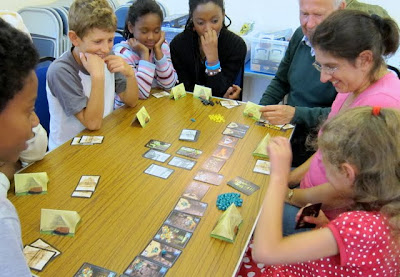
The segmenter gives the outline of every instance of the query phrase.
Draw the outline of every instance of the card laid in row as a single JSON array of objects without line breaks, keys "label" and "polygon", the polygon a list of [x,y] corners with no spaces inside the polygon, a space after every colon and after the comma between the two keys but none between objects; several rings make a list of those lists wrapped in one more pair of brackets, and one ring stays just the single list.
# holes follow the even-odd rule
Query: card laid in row
[{"label": "card laid in row", "polygon": [[117,273],[113,271],[88,263],[84,263],[80,268],[75,274],[73,277],[79,277],[88,276],[97,277],[95,276],[116,277],[117,275]]},{"label": "card laid in row", "polygon": [[226,128],[223,132],[223,135],[226,135],[238,138],[243,138],[250,126],[234,122],[232,122],[228,124]]},{"label": "card laid in row", "polygon": [[85,135],[81,137],[74,137],[71,142],[71,145],[90,145],[99,144],[103,143],[104,139],[104,136],[87,136]]}]

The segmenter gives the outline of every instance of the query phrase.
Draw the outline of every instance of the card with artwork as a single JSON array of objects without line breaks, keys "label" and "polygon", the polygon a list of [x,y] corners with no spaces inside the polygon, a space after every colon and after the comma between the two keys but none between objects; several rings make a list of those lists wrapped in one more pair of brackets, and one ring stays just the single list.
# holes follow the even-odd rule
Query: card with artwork
[{"label": "card with artwork", "polygon": [[180,135],[179,140],[188,141],[197,141],[200,134],[200,131],[198,130],[187,129],[183,129]]},{"label": "card with artwork", "polygon": [[89,191],[94,192],[99,182],[100,176],[94,175],[82,175],[75,189],[75,191]]},{"label": "card with artwork", "polygon": [[169,165],[181,168],[188,170],[190,170],[195,166],[196,162],[196,161],[191,160],[182,158],[180,157],[174,157],[169,161],[168,165]]},{"label": "card with artwork", "polygon": [[214,172],[219,172],[227,160],[215,157],[209,157],[202,166],[203,169]]},{"label": "card with artwork", "polygon": [[41,209],[40,229],[40,233],[45,234],[59,235],[66,236],[75,236],[76,228],[81,219],[79,215],[76,211],[61,210],[49,209]]},{"label": "card with artwork", "polygon": [[145,276],[152,277],[161,277],[165,275],[168,270],[168,268],[159,264],[153,262],[148,260],[141,257],[136,257],[124,272],[125,277],[126,276],[133,277],[141,277]]},{"label": "card with artwork", "polygon": [[81,137],[74,137],[71,142],[70,145],[74,145],[72,146],[79,145],[83,145],[81,144],[80,143]]},{"label": "card with artwork", "polygon": [[190,198],[196,200],[201,200],[203,197],[207,192],[210,187],[210,186],[207,185],[196,181],[192,181],[188,186],[183,193],[183,196],[187,198]]},{"label": "card with artwork", "polygon": [[257,173],[260,173],[268,175],[270,174],[270,163],[269,161],[261,160],[257,160],[256,164],[253,171]]},{"label": "card with artwork", "polygon": [[195,86],[193,92],[193,97],[203,99],[209,100],[212,96],[212,92],[211,88],[195,84]]},{"label": "card with artwork", "polygon": [[218,145],[220,145],[233,148],[237,143],[239,139],[239,138],[234,137],[230,136],[224,135],[220,141],[219,140]]},{"label": "card with artwork", "polygon": [[172,155],[163,152],[157,151],[153,149],[149,149],[144,155],[143,153],[143,157],[160,162],[164,162]]},{"label": "card with artwork", "polygon": [[218,186],[221,184],[224,177],[223,175],[217,173],[204,170],[199,170],[196,174],[194,178],[194,180],[195,180],[211,184]]},{"label": "card with artwork", "polygon": [[234,108],[235,107],[240,106],[239,102],[235,100],[221,100],[220,103],[220,105],[228,109]]},{"label": "card with artwork", "polygon": [[222,134],[225,135],[237,138],[243,138],[245,136],[246,132],[246,131],[239,130],[230,128],[227,127],[223,132]]},{"label": "card with artwork", "polygon": [[208,204],[203,202],[197,201],[192,199],[188,199],[183,197],[181,197],[175,207],[175,210],[187,213],[197,216],[203,216],[207,208]]},{"label": "card with artwork", "polygon": [[259,186],[251,182],[240,177],[237,177],[232,180],[228,181],[228,185],[238,190],[249,196],[250,195],[259,189]]},{"label": "card with artwork", "polygon": [[146,147],[157,150],[165,152],[171,145],[172,144],[164,142],[157,140],[152,139],[144,146]]},{"label": "card with artwork", "polygon": [[154,240],[152,240],[147,246],[141,254],[141,255],[149,260],[160,263],[161,264],[167,267],[171,267],[173,265],[180,255],[182,251],[167,245]]},{"label": "card with artwork", "polygon": [[212,156],[223,159],[227,160],[228,159],[229,159],[232,154],[234,150],[234,148],[224,146],[220,146],[220,144],[214,152],[213,152]]},{"label": "card with artwork", "polygon": [[154,239],[163,243],[165,243],[174,247],[183,248],[185,247],[192,235],[192,233],[186,231],[169,225],[163,224],[163,225],[159,230],[155,236]]},{"label": "card with artwork", "polygon": [[80,140],[79,143],[81,145],[86,145],[101,144],[103,142],[104,138],[104,136],[89,136],[83,135]]},{"label": "card with artwork", "polygon": [[197,226],[200,220],[200,217],[184,213],[177,211],[172,211],[166,220],[165,223],[172,226],[191,232],[193,232]]},{"label": "card with artwork", "polygon": [[47,185],[49,180],[48,176],[46,172],[38,172],[36,173],[24,173],[14,174],[15,192],[17,196],[23,195],[42,194],[47,194]]},{"label": "card with artwork", "polygon": [[200,156],[203,152],[200,150],[188,147],[186,147],[182,146],[176,153],[180,155],[185,156],[187,157],[196,159],[200,157]]},{"label": "card with artwork", "polygon": [[135,115],[131,123],[131,125],[137,120],[139,121],[140,125],[144,128],[150,121],[150,117],[145,107],[143,106]]},{"label": "card with artwork", "polygon": [[73,194],[72,192],[71,197],[78,198],[91,198],[93,194],[93,191],[73,191]]},{"label": "card with artwork", "polygon": [[186,92],[185,87],[183,83],[180,84],[172,88],[171,91],[170,98],[174,98],[174,100],[177,100],[182,98],[186,96]]},{"label": "card with artwork", "polygon": [[31,246],[47,250],[55,252],[54,258],[61,254],[61,251],[58,250],[53,246],[48,243],[42,239],[38,238],[40,239],[38,239],[29,245]]},{"label": "card with artwork", "polygon": [[93,277],[116,277],[117,275],[117,273],[107,269],[88,263],[84,263],[78,271],[79,272],[75,273],[74,277],[84,277],[88,276]]},{"label": "card with artwork", "polygon": [[23,253],[26,261],[29,267],[34,270],[38,271],[42,271],[44,268],[48,263],[56,254],[56,252],[49,250],[31,246],[30,245],[26,245],[23,250]]},{"label": "card with artwork", "polygon": [[246,131],[248,130],[250,126],[248,125],[243,124],[235,122],[232,122],[227,125],[227,128],[233,129],[244,132],[248,132]]}]

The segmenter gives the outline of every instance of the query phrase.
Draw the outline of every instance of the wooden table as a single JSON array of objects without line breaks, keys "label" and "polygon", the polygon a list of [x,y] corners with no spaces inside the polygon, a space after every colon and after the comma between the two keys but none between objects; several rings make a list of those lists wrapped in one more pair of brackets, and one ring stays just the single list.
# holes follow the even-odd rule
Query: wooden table
[{"label": "wooden table", "polygon": [[[8,196],[18,211],[21,221],[24,244],[28,244],[40,237],[61,250],[62,254],[49,263],[39,276],[72,276],[85,261],[121,273],[125,270],[133,259],[142,252],[161,226],[183,192],[201,166],[215,149],[227,124],[233,121],[251,126],[244,138],[237,143],[233,154],[220,171],[225,177],[221,186],[212,186],[202,200],[208,203],[208,207],[192,237],[173,267],[169,269],[167,276],[229,276],[233,274],[251,234],[265,193],[269,176],[255,173],[253,169],[257,159],[252,156],[252,152],[268,131],[273,136],[277,135],[290,136],[291,131],[277,131],[256,125],[253,120],[243,116],[244,105],[231,109],[227,109],[219,105],[205,106],[197,99],[189,95],[177,101],[166,98],[157,99],[152,97],[139,103],[136,108],[122,108],[115,111],[105,119],[101,130],[95,132],[83,131],[82,134],[105,136],[103,144],[88,146],[71,146],[68,142],[51,152],[41,161],[30,166],[25,172],[47,172],[49,176],[48,194],[16,197],[12,191]],[[232,244],[209,237],[221,213],[215,206],[218,194],[236,191],[225,183],[237,176],[240,176],[259,185],[260,189],[250,196],[241,194],[244,200],[243,205],[239,210],[244,219],[235,242]],[[204,151],[194,168],[190,171],[155,162],[141,157],[149,149],[144,146],[152,138],[173,144],[166,152],[175,156],[175,152],[182,146],[197,148]],[[41,208],[69,210],[77,211],[82,218],[74,238],[39,234]],[[100,181],[91,199],[71,198],[71,194],[82,175],[101,175]],[[169,179],[165,180],[142,173],[152,163],[160,164],[175,170]],[[144,104],[151,117],[150,123],[143,129],[138,124],[130,126],[133,116]],[[186,142],[177,140],[183,128],[200,130],[201,134],[197,142]],[[209,114],[220,114],[225,117],[226,123],[217,123],[209,119]]]}]

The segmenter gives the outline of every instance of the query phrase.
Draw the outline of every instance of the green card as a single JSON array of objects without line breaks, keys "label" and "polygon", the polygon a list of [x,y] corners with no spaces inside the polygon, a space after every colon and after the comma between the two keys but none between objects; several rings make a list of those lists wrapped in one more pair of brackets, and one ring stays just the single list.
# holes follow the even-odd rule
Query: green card
[{"label": "green card", "polygon": [[147,111],[144,106],[135,114],[135,116],[133,120],[132,119],[131,125],[137,120],[138,120],[140,124],[143,128],[147,125],[150,120],[150,117]]},{"label": "green card", "polygon": [[260,108],[264,107],[256,104],[249,101],[248,101],[246,105],[243,113],[244,115],[253,119],[257,121],[258,121],[261,119],[261,115]]},{"label": "green card", "polygon": [[175,98],[173,99],[177,100],[186,96],[186,91],[183,83],[180,84],[176,86],[171,89],[170,98]]},{"label": "green card", "polygon": [[209,100],[212,96],[212,92],[211,88],[210,88],[204,86],[198,85],[196,84],[194,88],[193,95],[196,98]]}]

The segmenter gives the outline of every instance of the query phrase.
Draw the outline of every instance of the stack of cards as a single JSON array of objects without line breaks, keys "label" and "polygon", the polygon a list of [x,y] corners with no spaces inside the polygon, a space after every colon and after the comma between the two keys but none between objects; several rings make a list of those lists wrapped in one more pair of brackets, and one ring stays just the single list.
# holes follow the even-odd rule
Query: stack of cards
[{"label": "stack of cards", "polygon": [[242,124],[233,122],[229,123],[226,128],[223,132],[223,135],[226,135],[238,138],[243,138],[250,126]]},{"label": "stack of cards", "polygon": [[38,238],[36,241],[24,247],[23,252],[28,265],[32,269],[38,271],[42,271],[49,261],[61,254],[61,252],[43,240]]},{"label": "stack of cards", "polygon": [[71,196],[71,197],[86,198],[91,198],[93,193],[96,189],[97,185],[99,182],[100,176],[92,175],[82,175],[76,187]]},{"label": "stack of cards", "polygon": [[117,273],[107,269],[88,263],[84,263],[78,271],[79,272],[75,273],[74,277],[79,277],[90,276],[95,277],[99,276],[112,277],[116,277],[117,275]]},{"label": "stack of cards", "polygon": [[183,129],[180,135],[179,140],[187,141],[191,141],[193,142],[197,141],[200,134],[200,131],[196,130],[188,129]]},{"label": "stack of cards", "polygon": [[228,109],[234,108],[235,107],[240,106],[239,102],[235,100],[221,100],[220,103],[220,105]]},{"label": "stack of cards", "polygon": [[71,142],[71,145],[90,145],[99,144],[103,143],[104,137],[105,136],[87,136],[85,135],[81,137],[74,137]]}]

